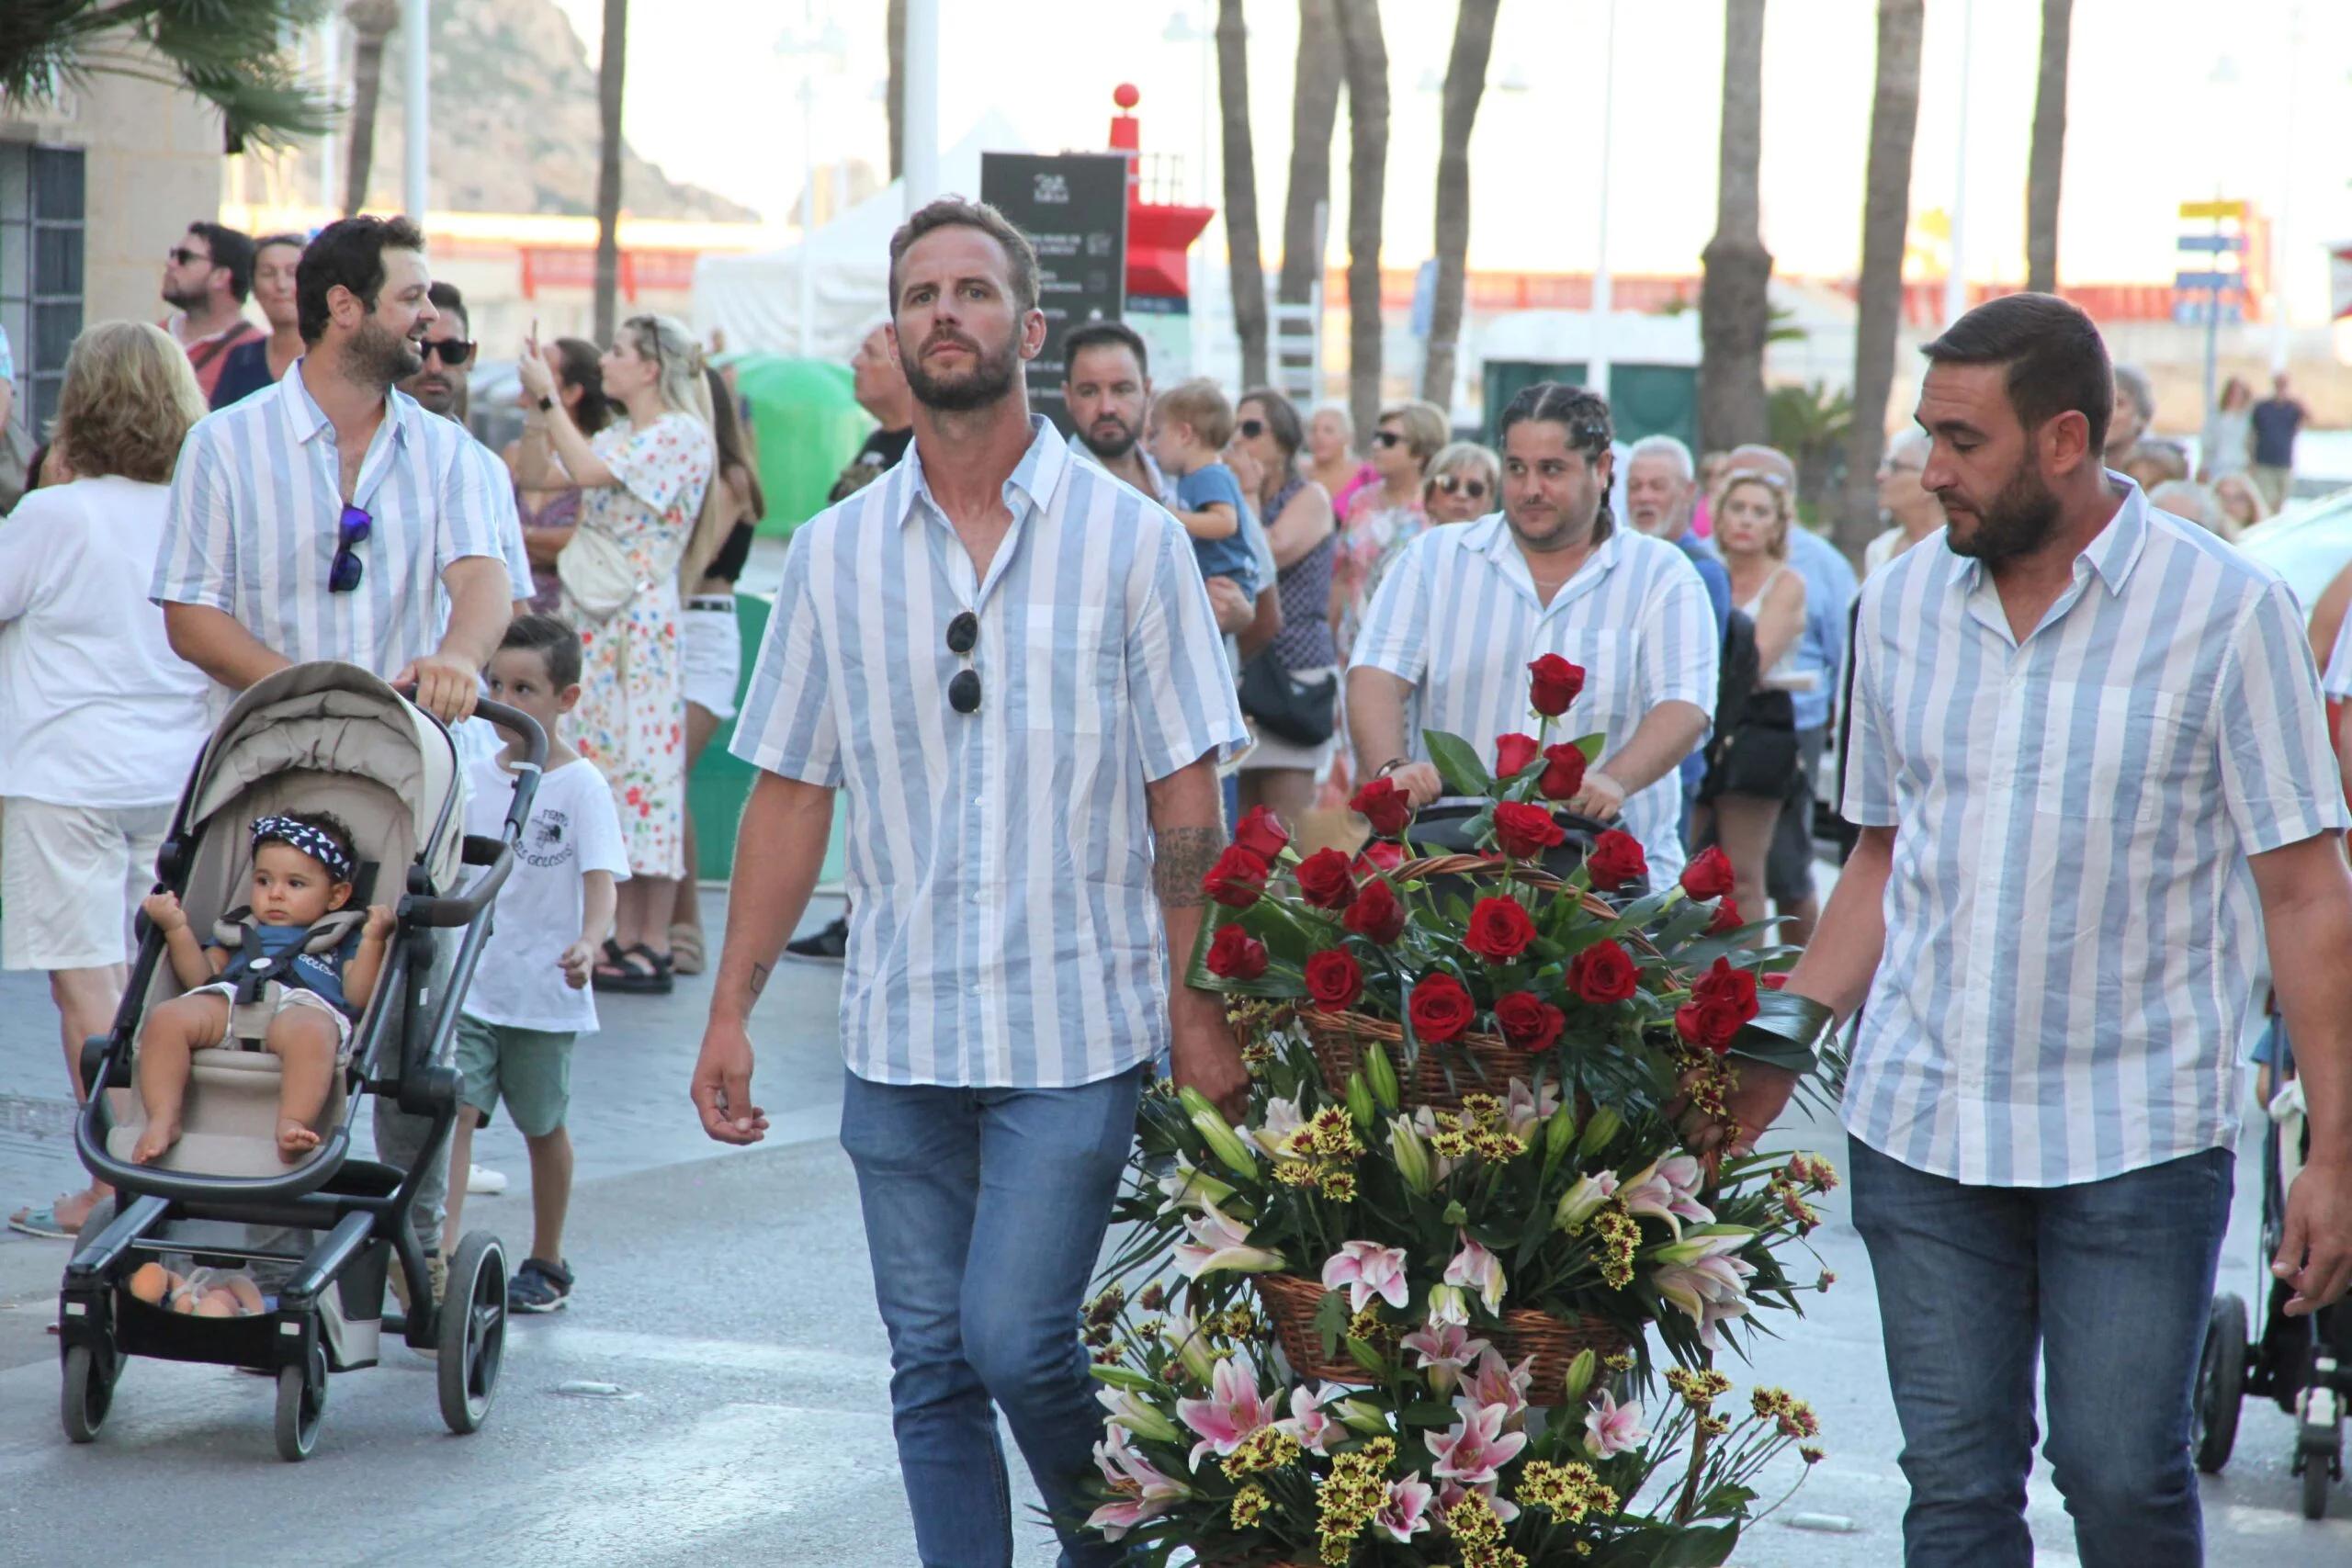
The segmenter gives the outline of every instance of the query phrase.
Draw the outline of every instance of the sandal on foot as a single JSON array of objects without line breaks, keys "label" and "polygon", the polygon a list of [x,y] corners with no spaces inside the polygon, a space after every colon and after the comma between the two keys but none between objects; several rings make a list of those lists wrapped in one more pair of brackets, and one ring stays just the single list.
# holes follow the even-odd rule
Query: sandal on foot
[{"label": "sandal on foot", "polygon": [[46,1239],[74,1239],[77,1233],[62,1227],[56,1215],[54,1204],[37,1207],[28,1206],[10,1214],[7,1224],[9,1229],[32,1236]]},{"label": "sandal on foot", "polygon": [[667,995],[673,989],[671,961],[666,955],[657,954],[642,942],[626,950],[621,976],[608,982],[600,981],[600,988],[622,994]]},{"label": "sandal on foot", "polygon": [[673,923],[670,929],[672,968],[676,975],[692,976],[703,974],[706,964],[705,932],[697,926],[682,921]]},{"label": "sandal on foot", "polygon": [[598,958],[592,972],[592,987],[597,990],[614,990],[623,988],[620,983],[635,972],[628,961],[629,953],[612,939],[608,939],[601,944]]}]

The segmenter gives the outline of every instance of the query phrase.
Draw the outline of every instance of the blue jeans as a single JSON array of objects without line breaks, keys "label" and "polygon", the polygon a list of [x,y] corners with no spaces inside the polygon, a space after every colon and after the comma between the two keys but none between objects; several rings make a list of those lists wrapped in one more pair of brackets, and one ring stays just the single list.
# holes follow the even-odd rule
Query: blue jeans
[{"label": "blue jeans", "polygon": [[1078,1336],[1078,1319],[1131,1144],[1143,1067],[1072,1089],[978,1089],[878,1085],[847,1074],[841,1141],[855,1167],[880,1312],[891,1340],[893,1426],[923,1568],[1011,1568],[1013,1519],[995,1411],[1002,1409],[1062,1539],[1064,1568],[1118,1563],[1122,1550],[1073,1529],[1090,1508],[1082,1492],[1103,1417]]},{"label": "blue jeans", "polygon": [[1849,1138],[1852,1211],[1875,1271],[1888,1370],[1905,1444],[1900,1461],[1912,1493],[1905,1520],[1905,1568],[2031,1568],[2033,1546],[2023,1517],[2033,1442],[2037,1348],[2045,1372],[2049,1460],[2075,1527],[2083,1568],[2194,1568],[2203,1561],[2199,1499],[2189,1450],[2192,1392],[2233,1188],[2233,1156],[2218,1148],[2094,1182],[2042,1189],[1972,1186],[1918,1171]]}]

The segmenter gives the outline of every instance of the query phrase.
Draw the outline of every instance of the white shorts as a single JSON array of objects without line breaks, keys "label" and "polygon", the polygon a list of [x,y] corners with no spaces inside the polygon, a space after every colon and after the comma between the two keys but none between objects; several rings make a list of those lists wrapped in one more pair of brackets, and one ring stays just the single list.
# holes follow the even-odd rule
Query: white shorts
[{"label": "white shorts", "polygon": [[686,599],[683,607],[684,697],[723,722],[736,716],[741,655],[741,627],[732,596],[698,596]]},{"label": "white shorts", "polygon": [[[337,1066],[347,1066],[353,1055],[354,1027],[349,1017],[323,997],[300,987],[281,986],[277,1006],[271,1016],[291,1008],[303,1008],[320,1011],[334,1020],[337,1027]],[[219,995],[231,1003],[233,1018],[235,986],[229,982],[217,982],[184,994],[191,996]],[[239,1043],[232,1038],[224,1038],[222,1044],[233,1047]]]},{"label": "white shorts", "polygon": [[154,882],[155,861],[173,818],[173,806],[119,808],[69,807],[17,796],[0,805],[0,968],[46,970],[100,968],[127,962],[131,951],[130,919]]}]

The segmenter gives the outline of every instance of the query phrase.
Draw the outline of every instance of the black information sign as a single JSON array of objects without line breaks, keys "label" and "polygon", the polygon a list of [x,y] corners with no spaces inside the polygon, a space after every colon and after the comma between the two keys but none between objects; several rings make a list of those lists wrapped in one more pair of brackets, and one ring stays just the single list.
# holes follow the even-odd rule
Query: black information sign
[{"label": "black information sign", "polygon": [[1047,321],[1045,347],[1026,369],[1030,407],[1047,415],[1067,436],[1071,427],[1060,391],[1065,371],[1060,344],[1067,332],[1090,321],[1121,319],[1125,303],[1128,165],[1124,154],[1071,153],[1056,155],[988,152],[982,153],[981,198],[995,207],[1029,238],[1037,254],[1041,276],[1039,305]]}]

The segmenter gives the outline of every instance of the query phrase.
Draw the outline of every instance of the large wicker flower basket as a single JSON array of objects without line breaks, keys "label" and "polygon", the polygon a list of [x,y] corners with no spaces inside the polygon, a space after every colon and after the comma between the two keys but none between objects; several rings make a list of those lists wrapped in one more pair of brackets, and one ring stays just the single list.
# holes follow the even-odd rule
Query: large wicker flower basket
[{"label": "large wicker flower basket", "polygon": [[[1578,1353],[1589,1348],[1600,1359],[1630,1350],[1633,1341],[1615,1325],[1596,1322],[1568,1323],[1533,1310],[1514,1310],[1503,1314],[1503,1329],[1476,1331],[1511,1365],[1532,1356],[1531,1404],[1554,1406],[1563,1403],[1566,1375]],[[1364,1370],[1342,1350],[1327,1359],[1315,1319],[1326,1292],[1318,1282],[1288,1275],[1261,1274],[1252,1278],[1285,1356],[1298,1379],[1362,1385],[1367,1382]]]},{"label": "large wicker flower basket", "polygon": [[1510,1047],[1499,1035],[1473,1032],[1440,1045],[1422,1043],[1409,1066],[1402,1060],[1403,1028],[1396,1022],[1357,1011],[1329,1013],[1306,1006],[1295,1014],[1313,1047],[1326,1089],[1335,1100],[1345,1101],[1350,1077],[1361,1067],[1365,1043],[1377,1042],[1396,1071],[1400,1103],[1408,1112],[1424,1104],[1437,1111],[1458,1111],[1464,1095],[1474,1093],[1503,1094],[1511,1077],[1534,1082],[1537,1055]]}]

